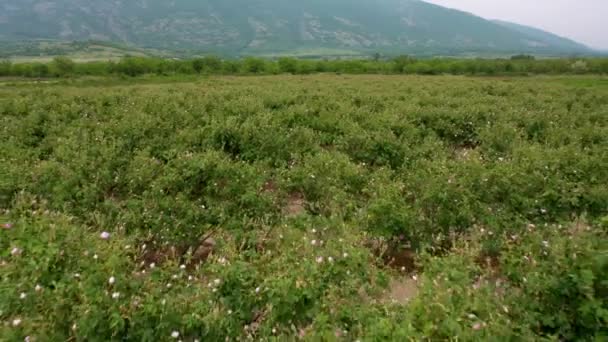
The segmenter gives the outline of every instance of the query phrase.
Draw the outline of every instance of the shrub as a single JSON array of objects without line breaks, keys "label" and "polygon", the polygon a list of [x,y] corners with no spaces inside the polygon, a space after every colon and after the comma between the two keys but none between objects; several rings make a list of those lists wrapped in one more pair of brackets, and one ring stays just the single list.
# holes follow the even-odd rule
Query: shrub
[{"label": "shrub", "polygon": [[[165,340],[171,339],[196,340],[409,340],[603,340],[607,321],[607,242],[608,172],[605,85],[592,77],[495,79],[447,77],[348,76],[185,78],[179,74],[194,73],[193,61],[135,58],[110,64],[115,75],[163,72],[176,75],[170,78],[83,78],[56,82],[6,81],[0,88],[0,250],[0,340]],[[326,61],[328,68],[369,72],[381,71],[382,61]],[[478,73],[500,72],[504,62],[453,61]],[[451,68],[450,62],[425,60],[407,67],[425,66],[438,71]],[[11,71],[33,76],[37,63],[11,64]],[[102,72],[102,64],[76,64],[75,74]],[[222,71],[245,72],[244,61],[222,61]],[[277,72],[278,63],[264,61],[263,73]],[[532,62],[510,61],[514,67],[533,68]],[[319,61],[298,62],[298,66],[316,67]],[[539,61],[553,70],[564,65]]]},{"label": "shrub", "polygon": [[55,73],[55,75],[60,76],[67,76],[71,75],[74,71],[75,67],[75,62],[70,59],[66,57],[58,57],[54,58],[52,63],[52,67]]}]

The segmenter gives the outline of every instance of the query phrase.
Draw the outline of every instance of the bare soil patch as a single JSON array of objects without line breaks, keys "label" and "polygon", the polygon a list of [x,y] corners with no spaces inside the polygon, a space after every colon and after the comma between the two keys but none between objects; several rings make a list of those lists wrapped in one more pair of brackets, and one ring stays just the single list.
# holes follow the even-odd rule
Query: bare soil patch
[{"label": "bare soil patch", "polygon": [[401,277],[392,279],[386,292],[381,301],[386,303],[399,304],[403,305],[408,303],[419,293],[418,285],[417,281],[410,277]]},{"label": "bare soil patch", "polygon": [[208,237],[200,242],[192,245],[170,246],[158,246],[152,242],[153,243],[147,243],[140,260],[148,266],[151,264],[160,265],[170,261],[174,261],[185,265],[189,269],[193,269],[198,265],[204,263],[213,252],[216,245],[215,239]]},{"label": "bare soil patch", "polygon": [[288,197],[286,206],[284,207],[284,211],[285,215],[291,217],[300,215],[306,212],[306,202],[303,195],[300,193],[293,193]]}]

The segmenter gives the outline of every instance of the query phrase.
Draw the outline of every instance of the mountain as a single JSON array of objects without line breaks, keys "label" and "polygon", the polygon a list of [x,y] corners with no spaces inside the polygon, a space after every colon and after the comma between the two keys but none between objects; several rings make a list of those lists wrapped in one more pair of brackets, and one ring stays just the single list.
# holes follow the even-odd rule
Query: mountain
[{"label": "mountain", "polygon": [[573,51],[583,51],[590,48],[573,40],[559,36],[555,34],[536,28],[500,20],[493,20],[494,23],[501,25],[509,29],[513,30],[530,37],[535,41],[546,46],[560,46],[565,49],[569,49]]},{"label": "mountain", "polygon": [[302,55],[355,55],[375,53],[398,54],[450,55],[487,53],[496,54],[528,53],[537,54],[584,54],[592,51],[577,43],[532,29],[489,21],[471,14],[434,5],[418,0],[148,0],[3,0],[0,6],[0,41],[21,41],[45,39],[70,41],[75,40],[111,41],[143,48],[166,50],[185,50],[232,55],[275,55],[279,54]]}]

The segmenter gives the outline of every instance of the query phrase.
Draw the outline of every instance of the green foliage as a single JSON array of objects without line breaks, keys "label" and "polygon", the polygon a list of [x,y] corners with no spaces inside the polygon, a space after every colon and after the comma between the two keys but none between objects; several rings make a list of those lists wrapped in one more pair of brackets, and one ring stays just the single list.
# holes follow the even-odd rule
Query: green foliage
[{"label": "green foliage", "polygon": [[[588,227],[579,223],[572,227],[553,226],[545,231],[535,230],[523,237],[522,243],[512,243],[508,248],[510,254],[502,260],[503,269],[511,284],[522,289],[522,293],[510,293],[509,300],[518,305],[516,314],[529,322],[535,322],[534,328],[543,335],[560,337],[568,340],[581,339],[591,339],[601,337],[598,333],[602,331],[608,323],[608,285],[605,280],[608,275],[608,246],[604,235],[593,235]],[[524,267],[532,268],[531,272],[521,272]],[[523,254],[524,260],[514,257]]]},{"label": "green foliage", "polygon": [[224,74],[234,75],[245,74],[306,74],[330,72],[352,74],[408,74],[431,75],[447,74],[460,75],[501,75],[510,76],[524,74],[600,74],[608,72],[608,62],[604,59],[563,59],[541,60],[518,58],[510,60],[498,59],[445,59],[441,58],[427,59],[417,59],[407,56],[401,56],[389,61],[377,60],[310,60],[284,57],[274,60],[252,57],[237,60],[223,59],[212,56],[184,60],[142,57],[127,57],[118,61],[76,63],[62,56],[49,64],[37,63],[16,63],[4,62],[0,63],[0,75],[7,76],[36,77],[60,77],[80,75],[88,75],[105,76],[109,74],[133,77],[145,75],[167,75]]},{"label": "green foliage", "polygon": [[156,65],[155,60],[133,57],[127,57],[112,66],[112,71],[120,74],[124,74],[130,76],[135,76],[142,75],[146,73],[150,73],[156,71]]},{"label": "green foliage", "polygon": [[11,66],[12,66],[11,62],[7,60],[2,60],[4,61],[0,61],[0,76],[9,76],[11,73]]},{"label": "green foliage", "polygon": [[533,55],[529,55],[521,54],[519,55],[515,55],[510,58],[512,60],[525,60],[532,61],[536,59]]},{"label": "green foliage", "polygon": [[217,73],[221,72],[222,68],[222,60],[217,57],[211,56],[207,56],[209,57],[200,58],[192,60],[192,64],[193,70],[197,73]]},{"label": "green foliage", "polygon": [[396,73],[403,73],[408,65],[415,63],[416,61],[415,59],[409,56],[399,56],[393,60],[394,65],[392,70]]},{"label": "green foliage", "polygon": [[297,73],[298,69],[298,62],[296,59],[292,58],[287,58],[283,57],[278,60],[278,63],[279,71],[283,73],[289,73],[293,74]]},{"label": "green foliage", "polygon": [[578,60],[571,65],[571,67],[575,73],[579,74],[583,74],[588,71],[588,67],[587,62],[582,60]]},{"label": "green foliage", "polygon": [[249,57],[248,57],[243,60],[242,65],[242,71],[245,73],[255,74],[258,73],[264,73],[266,70],[266,64],[264,60],[259,58]]},{"label": "green foliage", "polygon": [[75,62],[70,59],[66,57],[56,57],[51,64],[51,65],[57,76],[69,76],[74,72],[75,66]]},{"label": "green foliage", "polygon": [[[0,88],[0,321],[0,340],[103,340],[148,341],[169,340],[174,332],[183,340],[412,340],[605,340],[608,321],[608,211],[608,108],[606,83],[599,77],[462,78],[447,76],[339,76],[333,75],[253,77],[152,77],[147,74],[293,72],[308,70],[392,70],[396,62],[280,60],[276,63],[260,59],[180,61],[132,58],[113,64],[85,64],[103,73],[143,76],[136,78],[72,78],[55,82],[5,81]],[[216,243],[206,261],[197,259],[203,238],[211,235]],[[433,70],[449,70],[451,61],[409,61],[405,69],[420,62]],[[24,72],[45,72],[36,64],[13,64]],[[485,70],[491,63],[468,60],[461,65]],[[87,75],[84,64],[76,64],[72,73]]]}]

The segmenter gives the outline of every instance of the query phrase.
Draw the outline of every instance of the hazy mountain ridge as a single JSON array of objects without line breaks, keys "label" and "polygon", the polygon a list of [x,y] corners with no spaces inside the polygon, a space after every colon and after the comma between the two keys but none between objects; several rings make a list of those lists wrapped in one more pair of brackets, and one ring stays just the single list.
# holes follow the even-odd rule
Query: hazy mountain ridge
[{"label": "hazy mountain ridge", "polygon": [[0,7],[0,40],[60,39],[65,40],[105,40],[158,49],[179,50],[185,49],[237,55],[250,54],[278,54],[332,49],[344,54],[370,53],[455,54],[481,52],[559,54],[587,53],[591,51],[583,45],[531,28],[527,31],[511,25],[489,21],[464,12],[449,9],[416,0],[380,0],[373,2],[361,0],[313,0],[294,2],[275,0],[116,0],[109,2],[94,0],[6,0]]},{"label": "hazy mountain ridge", "polygon": [[492,20],[493,22],[526,35],[530,37],[539,42],[544,42],[547,44],[552,44],[560,46],[568,47],[574,50],[580,49],[579,50],[589,49],[589,47],[570,39],[533,27],[506,21],[498,20]]}]

